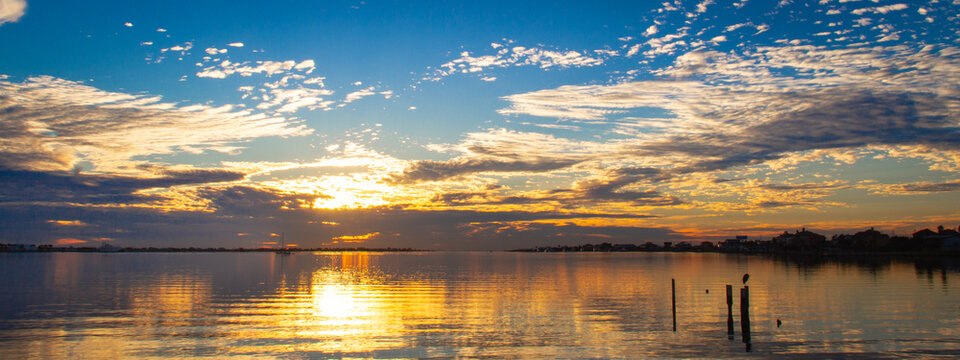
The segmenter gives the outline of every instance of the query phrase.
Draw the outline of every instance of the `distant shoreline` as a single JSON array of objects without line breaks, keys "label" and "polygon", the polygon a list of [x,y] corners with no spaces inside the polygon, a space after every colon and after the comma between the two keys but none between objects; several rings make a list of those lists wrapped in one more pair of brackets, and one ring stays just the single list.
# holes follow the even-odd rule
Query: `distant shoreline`
[{"label": "distant shoreline", "polygon": [[[10,248],[4,244],[0,246],[0,253],[35,253],[58,252],[87,253],[201,253],[224,252],[276,252],[282,250],[277,248],[157,248],[153,247],[143,248],[113,248],[79,247],[75,248],[67,247],[50,247],[38,246],[35,248]],[[425,250],[409,248],[314,248],[292,249],[283,249],[284,252],[294,253],[325,252],[424,252],[432,250]]]},{"label": "distant shoreline", "polygon": [[535,249],[520,249],[506,250],[510,252],[541,253],[711,253],[737,255],[762,255],[779,256],[802,257],[821,257],[834,258],[870,256],[881,257],[928,257],[932,256],[945,257],[960,257],[960,252],[954,251],[910,251],[904,252],[860,251],[775,251],[724,251],[717,249],[710,250],[690,249],[686,250],[678,249],[632,250],[598,250],[594,251],[574,250],[567,251],[557,250]]}]

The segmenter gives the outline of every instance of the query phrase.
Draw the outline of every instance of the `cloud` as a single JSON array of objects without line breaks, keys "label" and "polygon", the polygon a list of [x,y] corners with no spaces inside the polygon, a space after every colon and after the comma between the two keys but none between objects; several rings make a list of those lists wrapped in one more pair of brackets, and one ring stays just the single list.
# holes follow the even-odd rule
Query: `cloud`
[{"label": "cloud", "polygon": [[761,188],[770,190],[783,191],[809,190],[830,189],[834,189],[845,186],[839,182],[825,182],[823,183],[815,183],[793,184],[766,184],[760,185]]},{"label": "cloud", "polygon": [[908,195],[925,194],[949,192],[956,191],[960,191],[960,180],[953,180],[942,182],[921,182],[901,184],[885,185],[875,186],[871,187],[871,192],[876,194],[891,195]]},{"label": "cloud", "polygon": [[664,195],[660,191],[649,189],[629,189],[633,185],[643,182],[648,182],[661,177],[662,170],[652,168],[623,168],[610,171],[603,177],[579,181],[570,189],[559,189],[548,191],[552,195],[557,196],[557,200],[562,200],[565,204],[578,203],[597,204],[611,202],[626,202],[638,206],[666,206],[679,205],[684,202],[677,197]]},{"label": "cloud", "polygon": [[268,76],[287,73],[293,71],[299,71],[309,75],[315,68],[315,64],[313,60],[305,60],[298,63],[294,60],[280,61],[263,61],[234,63],[228,60],[225,60],[217,65],[208,67],[196,73],[196,77],[222,79],[234,74],[247,77],[257,74],[264,73]]},{"label": "cloud", "polygon": [[504,114],[525,114],[537,116],[591,120],[603,119],[610,114],[623,113],[625,109],[664,104],[669,104],[668,97],[675,97],[688,91],[697,91],[698,84],[687,82],[640,82],[609,86],[600,85],[580,86],[562,86],[556,89],[541,90],[529,93],[506,96],[502,98],[512,105],[497,112]]},{"label": "cloud", "polygon": [[231,43],[227,44],[227,46],[234,47],[244,47],[244,43],[240,42],[233,42],[235,43]]},{"label": "cloud", "polygon": [[460,57],[441,65],[432,73],[423,78],[423,80],[437,81],[444,77],[456,74],[463,74],[476,73],[495,68],[502,68],[516,66],[536,66],[542,69],[580,67],[589,67],[602,65],[605,61],[600,57],[591,57],[576,51],[562,51],[546,50],[539,48],[529,48],[520,46],[508,47],[501,48],[493,55],[471,56],[469,52],[462,52]]},{"label": "cloud", "polygon": [[696,5],[697,11],[699,13],[703,13],[707,11],[707,7],[710,5],[714,4],[714,0],[704,0],[702,1]]},{"label": "cloud", "polygon": [[580,162],[575,160],[543,158],[545,159],[521,160],[474,159],[458,159],[446,161],[418,161],[392,180],[397,183],[413,183],[427,181],[437,181],[460,176],[478,173],[508,173],[541,172],[565,168]]},{"label": "cloud", "polygon": [[274,109],[278,112],[283,113],[291,113],[297,111],[302,108],[306,108],[312,110],[322,109],[323,110],[330,109],[334,102],[328,100],[324,100],[324,96],[333,95],[333,91],[325,89],[306,88],[301,86],[297,88],[289,89],[278,88],[269,90],[264,94],[259,97],[265,101],[257,105],[257,109]]},{"label": "cloud", "polygon": [[82,221],[78,220],[47,220],[47,224],[48,223],[59,226],[87,226],[88,224]]},{"label": "cloud", "polygon": [[656,25],[650,25],[643,33],[643,35],[648,37],[653,35],[657,33],[658,31],[658,29]]},{"label": "cloud", "polygon": [[137,95],[104,91],[81,83],[49,77],[34,77],[20,83],[0,80],[0,113],[4,114],[0,136],[0,167],[11,169],[54,171],[69,171],[80,161],[90,162],[100,171],[119,171],[128,166],[131,158],[139,156],[185,152],[198,153],[205,151],[230,152],[240,149],[235,143],[268,136],[299,136],[309,134],[311,130],[302,125],[280,117],[269,116],[244,109],[236,110],[233,106],[181,105],[163,102],[159,96]]},{"label": "cloud", "polygon": [[9,22],[17,22],[25,13],[27,5],[25,0],[0,0],[0,25]]},{"label": "cloud", "polygon": [[210,47],[205,49],[205,52],[210,55],[215,55],[227,53],[228,49],[218,49],[214,47]]},{"label": "cloud", "polygon": [[209,200],[212,207],[217,211],[223,214],[230,215],[255,216],[274,216],[284,212],[311,208],[318,199],[329,198],[329,196],[321,194],[306,194],[283,191],[264,187],[238,185],[225,187],[205,187],[197,190],[197,196]]},{"label": "cloud", "polygon": [[129,22],[125,22],[124,25],[126,27],[133,27],[133,24]]},{"label": "cloud", "polygon": [[160,53],[164,53],[168,51],[174,51],[184,53],[190,50],[194,47],[192,42],[186,42],[186,43],[179,45],[175,45],[171,47],[167,48],[162,48]]},{"label": "cloud", "polygon": [[[678,57],[673,65],[655,72],[678,80],[628,82],[612,85],[566,86],[504,97],[510,104],[499,113],[597,121],[642,108],[662,108],[675,117],[656,120],[669,124],[657,127],[657,132],[639,133],[632,144],[637,161],[670,161],[676,174],[727,169],[736,166],[757,165],[777,160],[791,153],[821,149],[840,149],[873,146],[924,146],[943,153],[957,153],[960,149],[960,132],[955,114],[960,107],[960,91],[954,85],[960,78],[956,56],[960,51],[951,47],[911,49],[901,47],[885,48],[854,48],[834,50],[809,46],[787,46],[778,48],[761,47],[756,49],[755,58],[705,51],[691,52]],[[782,76],[781,68],[790,68],[797,76]]]},{"label": "cloud", "polygon": [[162,196],[142,194],[142,190],[158,188],[164,189],[176,186],[230,182],[242,180],[246,174],[225,170],[213,169],[161,170],[158,176],[144,176],[86,174],[52,171],[48,172],[0,169],[0,190],[5,194],[17,194],[16,197],[0,196],[0,203],[61,203],[118,205],[143,204],[162,201]]},{"label": "cloud", "polygon": [[376,232],[372,233],[369,233],[361,235],[346,235],[334,237],[333,236],[332,240],[339,241],[346,243],[363,243],[364,241],[372,239],[380,235],[382,233]]},{"label": "cloud", "polygon": [[375,88],[373,87],[369,87],[364,89],[358,90],[350,93],[345,96],[344,103],[349,103],[360,99],[367,96],[373,95],[376,93],[374,92]]},{"label": "cloud", "polygon": [[910,6],[900,3],[902,4],[893,4],[885,6],[877,7],[862,8],[851,11],[851,13],[857,15],[861,15],[865,13],[869,13],[886,14],[895,11],[906,10]]},{"label": "cloud", "polygon": [[66,246],[77,245],[87,243],[87,241],[73,238],[62,238],[55,241],[53,245]]},{"label": "cloud", "polygon": [[445,152],[449,151],[461,153],[458,157],[444,161],[434,161],[428,160],[411,162],[401,174],[392,176],[392,181],[399,183],[413,183],[427,181],[439,181],[451,178],[474,174],[542,173],[567,168],[596,156],[603,150],[597,148],[597,144],[586,142],[579,142],[538,133],[510,131],[503,129],[494,129],[486,132],[470,133],[460,143],[453,145],[431,145],[431,149]]}]

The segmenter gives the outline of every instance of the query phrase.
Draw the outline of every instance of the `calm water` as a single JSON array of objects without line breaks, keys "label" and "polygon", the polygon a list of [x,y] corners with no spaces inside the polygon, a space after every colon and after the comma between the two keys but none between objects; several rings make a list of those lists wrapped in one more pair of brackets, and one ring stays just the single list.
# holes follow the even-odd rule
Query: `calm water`
[{"label": "calm water", "polygon": [[[43,358],[223,358],[638,358],[661,357],[714,358],[751,357],[946,358],[960,356],[960,274],[955,268],[886,261],[865,264],[780,261],[762,257],[715,254],[615,253],[547,254],[485,253],[331,253],[280,255],[269,253],[56,253],[0,254],[0,359]],[[736,339],[727,339],[724,284],[732,284],[738,299],[741,275],[750,272],[752,342],[749,354],[740,339],[739,299],[735,300]],[[677,278],[678,332],[672,331],[670,278]]]}]

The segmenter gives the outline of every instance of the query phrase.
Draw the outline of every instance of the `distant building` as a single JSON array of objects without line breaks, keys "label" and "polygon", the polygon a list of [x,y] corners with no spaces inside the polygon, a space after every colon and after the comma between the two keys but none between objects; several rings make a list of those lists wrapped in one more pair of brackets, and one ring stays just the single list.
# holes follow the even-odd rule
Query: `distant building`
[{"label": "distant building", "polygon": [[639,248],[636,245],[632,244],[617,244],[613,246],[615,251],[635,251]]},{"label": "distant building", "polygon": [[916,232],[913,234],[913,238],[923,243],[924,248],[929,249],[937,249],[947,251],[960,251],[960,232],[952,229],[946,229],[942,226],[938,226],[936,233],[928,229],[924,229]]},{"label": "distant building", "polygon": [[740,251],[747,240],[747,236],[739,235],[732,239],[727,239],[719,243],[719,247],[721,251],[728,252],[736,252]]},{"label": "distant building", "polygon": [[699,250],[702,251],[713,251],[717,248],[714,243],[708,241],[704,241],[700,243]]},{"label": "distant building", "polygon": [[785,231],[783,234],[773,238],[773,242],[776,246],[787,249],[812,249],[821,248],[826,245],[826,237],[816,233],[808,231],[805,228],[800,231],[795,231],[795,233],[791,234]]},{"label": "distant building", "polygon": [[0,250],[13,252],[32,251],[37,251],[38,249],[37,245],[31,244],[0,244]]}]

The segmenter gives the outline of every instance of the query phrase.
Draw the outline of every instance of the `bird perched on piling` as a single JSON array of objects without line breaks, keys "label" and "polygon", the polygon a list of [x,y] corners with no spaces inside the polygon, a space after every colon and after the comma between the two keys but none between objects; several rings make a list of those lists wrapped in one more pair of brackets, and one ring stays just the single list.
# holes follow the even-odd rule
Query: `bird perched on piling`
[{"label": "bird perched on piling", "polygon": [[746,284],[749,278],[749,274],[747,273],[745,273],[742,278],[743,284]]}]

